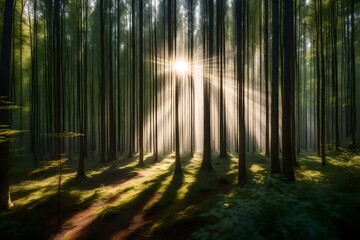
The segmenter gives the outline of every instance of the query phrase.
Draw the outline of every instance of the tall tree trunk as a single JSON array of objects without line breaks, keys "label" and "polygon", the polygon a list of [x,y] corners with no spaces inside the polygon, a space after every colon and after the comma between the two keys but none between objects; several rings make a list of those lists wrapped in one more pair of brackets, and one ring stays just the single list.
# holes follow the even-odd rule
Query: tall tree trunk
[{"label": "tall tree trunk", "polygon": [[[211,161],[211,142],[210,137],[211,139],[210,115],[210,93],[211,95],[210,86],[210,81],[209,77],[211,76],[210,72],[212,67],[210,61],[206,65],[205,75],[208,76],[204,78],[203,86],[204,110],[204,128],[203,157],[201,165],[202,170],[212,170]],[[212,59],[214,54],[213,47],[213,39],[214,33],[213,35],[214,23],[214,5],[213,1],[207,1],[208,6],[207,19],[208,20],[206,42],[208,46],[207,53],[207,58]]]},{"label": "tall tree trunk", "polygon": [[299,91],[295,91],[295,87],[299,82],[299,77],[298,70],[299,68],[297,58],[297,49],[298,43],[296,35],[297,35],[298,27],[296,19],[300,18],[299,17],[297,11],[298,7],[297,4],[297,0],[295,0],[293,6],[293,29],[294,34],[293,41],[294,41],[293,46],[293,61],[291,62],[293,71],[291,71],[293,82],[293,84],[291,84],[291,96],[293,96],[291,99],[291,114],[290,112],[291,120],[291,143],[292,141],[291,147],[292,155],[291,153],[292,161],[295,167],[299,167],[299,166],[296,159],[297,153],[297,147],[296,126],[296,96],[299,96]]},{"label": "tall tree trunk", "polygon": [[[61,5],[61,0],[55,0],[54,5],[54,27],[55,49],[55,77],[54,82],[55,80],[54,91],[54,133],[62,133],[61,125],[62,93],[62,83],[61,85],[62,79],[62,49],[61,26],[61,21],[60,17]],[[62,150],[61,147],[61,137],[55,137],[55,145],[54,147],[55,159],[60,159],[61,157],[60,155]]]},{"label": "tall tree trunk", "polygon": [[264,61],[265,67],[264,65],[265,85],[265,101],[266,101],[265,105],[266,111],[265,132],[265,152],[266,156],[270,156],[269,131],[269,82],[268,78],[269,74],[269,46],[268,41],[269,43],[268,19],[269,21],[268,12],[268,0],[265,0],[265,4],[264,9],[265,13],[264,14],[264,25],[265,23],[264,32],[264,42],[265,40],[264,49]]},{"label": "tall tree trunk", "polygon": [[[20,23],[20,43],[19,50],[20,54],[19,58],[20,64],[20,68],[19,72],[20,76],[20,105],[21,107],[24,105],[23,100],[23,25],[24,17],[23,19],[24,11],[24,0],[21,0],[21,4]],[[20,112],[20,129],[23,129],[23,111],[21,108]],[[21,140],[23,140],[23,134],[21,134]]]},{"label": "tall tree trunk", "polygon": [[316,120],[317,132],[316,137],[317,135],[316,143],[317,155],[320,156],[321,154],[321,113],[320,115],[321,103],[320,101],[321,97],[321,90],[320,92],[321,84],[321,77],[320,56],[320,48],[319,44],[320,40],[320,28],[319,24],[320,24],[318,10],[320,6],[319,5],[319,0],[315,0],[315,8],[316,28],[316,73],[317,79],[316,84],[317,82],[316,88],[317,90],[316,95],[317,97],[316,102],[317,100],[316,107]]},{"label": "tall tree trunk", "polygon": [[104,1],[106,0],[100,0],[100,159],[101,163],[106,161],[105,156],[105,151],[106,145],[105,138],[106,140],[105,118],[105,93],[106,95],[105,83],[106,79],[105,78],[105,30],[104,9]]},{"label": "tall tree trunk", "polygon": [[326,163],[325,146],[325,88],[325,66],[324,51],[323,30],[323,5],[322,0],[319,0],[319,12],[320,38],[320,62],[321,60],[320,72],[321,78],[320,76],[321,82],[321,94],[320,107],[321,111],[320,115],[321,119],[321,132],[320,130],[321,138],[320,136],[321,142],[321,155],[322,163],[323,167]]},{"label": "tall tree trunk", "polygon": [[[155,143],[154,152],[154,161],[157,162],[158,160],[158,114],[159,109],[158,104],[158,80],[159,82],[158,73],[158,65],[155,61],[154,65],[155,70],[154,68],[155,74],[154,72],[155,80],[154,78],[155,83],[154,90],[155,90],[154,95],[155,93],[155,105],[154,109],[155,113],[155,135],[154,139]],[[157,18],[156,16],[157,12],[155,11],[154,35],[154,60],[155,60],[157,59],[158,53],[157,32],[157,27],[156,29],[157,23]]]},{"label": "tall tree trunk", "polygon": [[[76,178],[82,178],[86,177],[85,170],[85,164],[86,146],[85,148],[86,142],[86,138],[85,125],[86,120],[87,90],[87,40],[88,42],[87,35],[87,30],[88,32],[87,26],[88,4],[88,0],[85,0],[85,5],[83,5],[81,0],[81,7],[77,17],[79,18],[78,31],[82,28],[82,7],[85,6],[85,44],[83,49],[81,43],[82,38],[78,37],[78,47],[79,55],[82,54],[81,48],[84,54],[83,59],[83,65],[82,82],[80,78],[78,80],[80,84],[78,85],[80,86],[78,90],[81,95],[81,101],[79,101],[79,125],[80,133],[84,134],[84,136],[80,136],[79,163]],[[79,64],[78,73],[80,77],[81,72],[80,63]],[[81,90],[83,91],[81,94]]]},{"label": "tall tree trunk", "polygon": [[293,152],[291,146],[295,142],[292,142],[291,131],[291,114],[293,113],[292,108],[291,100],[294,96],[292,94],[292,86],[294,83],[294,63],[293,65],[294,57],[294,34],[293,11],[293,0],[285,0],[283,6],[283,10],[284,14],[283,19],[283,28],[284,26],[283,35],[284,57],[284,67],[283,65],[284,73],[284,80],[283,94],[284,98],[283,107],[282,128],[283,136],[282,140],[283,142],[283,157],[282,161],[283,165],[283,174],[285,178],[289,181],[294,181],[295,179],[293,159]]},{"label": "tall tree trunk", "polygon": [[195,8],[194,4],[194,0],[189,0],[189,11],[190,17],[189,15],[190,21],[189,19],[190,24],[189,31],[190,31],[189,35],[190,55],[190,84],[190,93],[191,95],[190,104],[190,153],[191,157],[193,157],[194,149],[194,84],[193,73],[192,75],[193,68],[194,48],[194,30],[195,32],[194,23],[195,13],[194,8]]},{"label": "tall tree trunk", "polygon": [[272,0],[272,81],[271,86],[272,84],[271,95],[271,174],[278,174],[282,171],[280,170],[279,153],[279,106],[278,108],[279,102],[279,98],[278,94],[279,90],[279,85],[278,81],[279,77],[279,20],[279,0]]},{"label": "tall tree trunk", "polygon": [[[178,79],[182,76],[174,76],[175,82],[175,167],[174,174],[182,174],[181,162],[180,155],[180,144],[179,117],[179,83],[180,79]],[[171,47],[172,47],[171,51],[172,53],[171,57],[175,62],[176,60],[176,56],[177,38],[176,40],[177,34],[177,30],[176,17],[177,7],[176,1],[169,1],[170,7],[169,9],[171,9],[174,15],[174,18],[169,23],[171,26],[173,23],[173,27],[170,30],[169,34],[173,37],[171,37]],[[171,12],[168,12],[169,16],[171,16]],[[173,42],[174,44],[173,46],[172,44]]]},{"label": "tall tree trunk", "polygon": [[143,55],[143,28],[143,0],[139,0],[139,124],[139,133],[138,131],[139,137],[139,164],[140,166],[144,165],[143,161],[144,156],[143,137],[143,118],[144,106],[143,97],[144,73],[143,64],[144,66],[143,60],[144,62]]},{"label": "tall tree trunk", "polygon": [[[0,73],[0,97],[3,99],[0,99],[0,128],[9,128],[10,124],[10,111],[2,108],[5,107],[5,102],[9,96],[10,76],[11,46],[11,42],[13,26],[13,12],[14,0],[6,0],[5,3],[2,34],[1,50]],[[5,139],[1,139],[0,146],[0,211],[12,207],[10,196],[9,185],[9,160],[10,156],[9,147],[9,142]]]},{"label": "tall tree trunk", "polygon": [[350,66],[351,71],[352,91],[352,97],[351,102],[352,102],[351,106],[352,110],[351,111],[352,115],[351,117],[352,121],[351,130],[352,142],[352,146],[355,147],[356,145],[356,126],[357,122],[356,105],[356,80],[355,59],[355,21],[354,0],[350,0],[351,24],[350,22],[351,27],[350,54],[350,59],[351,59],[350,63],[351,67]]},{"label": "tall tree trunk", "polygon": [[131,30],[131,48],[132,52],[131,57],[132,55],[131,76],[131,111],[130,116],[131,114],[130,125],[130,138],[129,155],[127,156],[131,157],[133,153],[134,151],[135,153],[135,86],[136,74],[135,76],[136,58],[135,37],[136,37],[135,28],[135,0],[132,0],[131,5],[131,13],[132,17]]},{"label": "tall tree trunk", "polygon": [[332,32],[333,30],[332,37],[332,50],[333,48],[332,55],[332,61],[333,65],[332,69],[333,83],[334,98],[335,104],[335,114],[334,118],[335,126],[335,147],[337,152],[339,149],[340,144],[339,123],[339,108],[338,87],[338,72],[337,51],[337,16],[338,18],[337,11],[337,2],[334,0],[331,1],[332,11],[331,17],[332,19]]},{"label": "tall tree trunk", "polygon": [[224,28],[225,27],[224,20],[225,15],[224,14],[224,4],[222,0],[217,0],[216,3],[217,20],[216,23],[217,30],[216,37],[217,60],[219,75],[220,82],[219,93],[219,135],[220,149],[219,158],[227,158],[226,133],[225,117],[224,98],[224,66],[224,51],[223,51],[225,43]]},{"label": "tall tree trunk", "polygon": [[[35,169],[37,167],[38,155],[38,138],[37,123],[36,125],[38,114],[37,116],[38,110],[38,99],[37,68],[37,16],[36,12],[37,6],[37,2],[38,1],[34,0],[34,4],[33,8],[34,8],[33,24],[31,25],[31,20],[29,17],[29,25],[33,26],[33,30],[29,29],[30,37],[30,42],[31,64],[31,91],[30,106],[31,110],[30,121],[30,150],[32,154]],[[28,5],[28,13],[30,17],[31,15],[30,8]]]},{"label": "tall tree trunk", "polygon": [[112,15],[112,1],[110,1],[109,4],[109,38],[109,45],[108,58],[109,72],[108,77],[109,81],[108,92],[109,100],[108,98],[109,106],[109,152],[108,161],[111,161],[116,160],[116,121],[115,117],[114,96],[114,91],[115,87],[113,83],[113,58],[112,37],[113,33],[112,28],[112,20],[113,22]]},{"label": "tall tree trunk", "polygon": [[245,46],[243,33],[245,32],[244,29],[245,24],[243,20],[244,12],[242,1],[236,1],[235,3],[236,29],[237,57],[236,61],[237,63],[236,67],[237,71],[237,77],[238,91],[237,95],[238,99],[238,120],[239,124],[238,131],[239,140],[238,144],[239,148],[238,163],[238,184],[243,184],[246,180],[247,176],[246,169],[246,157],[245,120],[245,94],[244,63],[244,46]]}]

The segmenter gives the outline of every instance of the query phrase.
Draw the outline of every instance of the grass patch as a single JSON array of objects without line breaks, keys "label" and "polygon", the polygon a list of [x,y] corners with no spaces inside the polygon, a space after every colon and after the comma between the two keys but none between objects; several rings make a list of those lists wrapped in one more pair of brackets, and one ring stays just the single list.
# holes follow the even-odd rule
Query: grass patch
[{"label": "grass patch", "polygon": [[[63,163],[61,194],[61,218],[63,222],[73,216],[78,212],[87,209],[96,203],[96,208],[93,212],[95,221],[84,227],[79,237],[101,236],[110,237],[121,229],[125,230],[130,227],[134,219],[144,223],[138,223],[141,228],[130,233],[129,239],[145,238],[150,239],[241,239],[245,238],[274,239],[337,239],[346,238],[360,226],[360,185],[355,183],[360,182],[360,158],[358,153],[344,150],[340,153],[330,152],[327,158],[327,165],[322,167],[320,158],[312,154],[305,154],[298,157],[300,167],[296,171],[297,182],[288,184],[280,179],[269,177],[269,159],[262,154],[251,154],[247,155],[248,182],[242,186],[236,186],[237,168],[237,156],[231,155],[227,158],[214,158],[212,162],[214,171],[199,171],[202,155],[189,156],[185,155],[181,156],[184,175],[173,175],[174,165],[174,153],[154,163],[152,155],[146,156],[145,167],[137,167],[138,158],[120,158],[113,162],[102,164],[91,162],[86,162],[87,178],[80,180],[76,178],[77,159],[68,160]],[[21,173],[18,168],[13,176],[14,183],[11,187],[12,197],[15,207],[10,211],[0,213],[0,239],[16,238],[21,239],[31,235],[40,239],[49,237],[58,231],[57,220],[57,203],[58,161],[42,162],[40,168]]]}]

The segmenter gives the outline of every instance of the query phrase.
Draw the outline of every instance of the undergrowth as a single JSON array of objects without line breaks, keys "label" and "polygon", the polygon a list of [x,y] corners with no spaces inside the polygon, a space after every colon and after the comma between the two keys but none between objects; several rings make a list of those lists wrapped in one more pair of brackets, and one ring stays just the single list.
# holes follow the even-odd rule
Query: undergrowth
[{"label": "undergrowth", "polygon": [[358,185],[360,174],[360,161],[359,155],[346,151],[328,158],[327,166],[321,167],[319,158],[315,156],[301,156],[298,161],[303,165],[297,172],[297,182],[289,184],[280,179],[262,175],[263,179],[256,174],[250,182],[243,186],[237,186],[231,195],[223,195],[223,200],[219,201],[213,208],[206,212],[200,214],[200,221],[204,222],[203,227],[197,230],[190,237],[194,239],[348,239],[352,234],[356,234],[360,225],[360,193]]}]

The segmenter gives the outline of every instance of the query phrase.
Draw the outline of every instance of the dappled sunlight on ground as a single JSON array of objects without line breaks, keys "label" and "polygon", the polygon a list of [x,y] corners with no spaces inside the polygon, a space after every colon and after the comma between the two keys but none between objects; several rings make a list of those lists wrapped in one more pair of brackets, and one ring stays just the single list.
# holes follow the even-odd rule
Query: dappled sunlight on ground
[{"label": "dappled sunlight on ground", "polygon": [[[347,206],[353,207],[360,206],[360,190],[353,182],[360,180],[360,156],[350,152],[328,154],[326,167],[321,166],[321,159],[316,154],[308,153],[297,157],[300,168],[296,170],[297,183],[288,184],[279,178],[271,178],[269,173],[270,159],[261,154],[247,154],[248,182],[242,186],[236,186],[237,168],[237,156],[229,154],[228,158],[213,158],[212,163],[214,171],[199,171],[203,155],[195,154],[192,158],[188,153],[181,156],[183,175],[173,175],[175,158],[174,152],[155,161],[151,153],[145,156],[145,166],[139,168],[137,156],[131,158],[121,157],[115,161],[102,164],[94,162],[87,162],[87,179],[76,179],[77,160],[64,161],[62,165],[61,205],[62,211],[60,232],[56,229],[57,190],[59,161],[53,161],[45,164],[36,171],[31,171],[11,187],[13,201],[15,205],[14,211],[0,215],[1,218],[14,219],[7,223],[16,228],[16,218],[29,223],[36,217],[39,223],[45,219],[53,219],[43,226],[32,226],[25,229],[23,234],[32,234],[35,230],[40,238],[56,232],[54,239],[100,238],[131,239],[160,239],[165,237],[177,239],[181,236],[193,237],[197,239],[214,239],[222,233],[226,240],[234,237],[246,238],[255,233],[265,237],[274,229],[273,235],[286,239],[301,226],[304,230],[299,236],[313,239],[322,236],[329,236],[326,231],[339,237],[343,233],[327,229],[334,224],[323,218],[328,216],[340,225],[347,219],[352,220],[354,216],[346,210]],[[232,236],[227,233],[237,225],[240,230],[234,231]],[[311,225],[317,228],[310,231]]]}]

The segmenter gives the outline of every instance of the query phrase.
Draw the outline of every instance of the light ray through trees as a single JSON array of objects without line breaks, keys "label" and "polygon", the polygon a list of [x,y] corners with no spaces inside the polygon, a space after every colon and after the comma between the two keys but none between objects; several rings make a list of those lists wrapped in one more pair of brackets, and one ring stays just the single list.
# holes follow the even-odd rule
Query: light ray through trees
[{"label": "light ray through trees", "polygon": [[[203,54],[199,49],[195,52],[193,62],[187,61],[184,53],[186,49],[177,49],[178,58],[172,61],[167,60],[159,57],[154,61],[158,66],[160,76],[159,81],[168,74],[172,72],[178,76],[176,80],[180,82],[179,99],[180,119],[180,145],[181,153],[189,152],[191,141],[191,116],[190,107],[191,91],[190,78],[192,75],[194,82],[194,110],[195,116],[194,129],[194,148],[195,152],[202,152],[203,144],[203,98],[202,85],[204,80],[211,84],[211,125],[218,126],[219,121],[218,117],[219,113],[219,96],[220,80],[218,70],[218,64],[216,55],[210,59],[202,59]],[[250,81],[254,83],[249,87],[245,85],[245,94],[251,96],[247,105],[251,110],[248,112],[249,116],[249,123],[246,134],[251,149],[254,148],[259,151],[265,152],[265,98],[264,89],[260,90],[259,71],[260,52],[258,48],[254,54],[255,69],[254,73],[250,77]],[[227,142],[229,151],[235,151],[237,142],[238,135],[233,129],[233,123],[238,121],[237,110],[238,106],[237,101],[237,85],[234,79],[234,74],[233,61],[234,53],[229,52],[227,55],[228,66],[224,72],[223,86],[224,90],[224,105],[226,110]],[[173,151],[172,145],[173,137],[172,132],[174,128],[171,114],[175,107],[175,103],[171,96],[174,92],[174,88],[169,81],[165,81],[165,86],[157,93],[158,97],[164,96],[165,101],[159,104],[157,109],[158,121],[158,140],[159,152],[167,153]],[[144,145],[146,151],[152,151],[150,134],[152,130],[151,117],[153,113],[148,113],[144,127],[144,131],[145,140]],[[211,139],[212,149],[218,151],[220,146],[219,139],[219,130],[216,126],[211,129]],[[211,74],[207,74],[210,67],[211,69]],[[278,125],[281,127],[281,120]],[[281,117],[281,107],[279,111]]]}]

